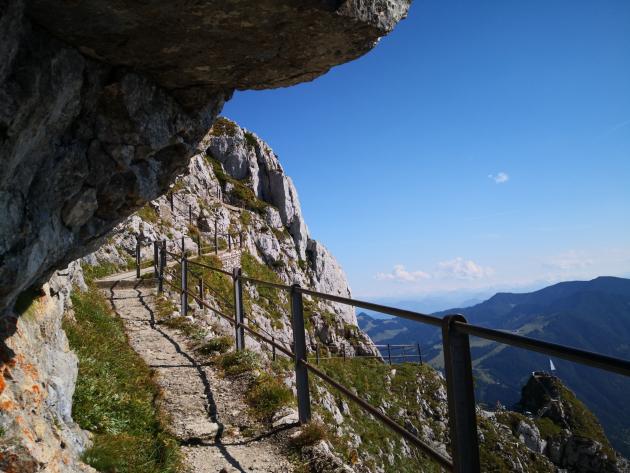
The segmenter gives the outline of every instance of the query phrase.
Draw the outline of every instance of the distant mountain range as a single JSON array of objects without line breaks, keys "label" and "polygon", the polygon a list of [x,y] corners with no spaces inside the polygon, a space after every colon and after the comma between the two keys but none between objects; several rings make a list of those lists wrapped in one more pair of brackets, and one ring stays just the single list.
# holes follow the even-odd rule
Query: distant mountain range
[{"label": "distant mountain range", "polygon": [[[531,293],[499,293],[484,302],[469,307],[449,309],[434,314],[440,316],[450,313],[463,313],[469,322],[618,357],[630,359],[630,279],[611,277],[600,277],[589,281],[562,282]],[[613,446],[627,457],[630,456],[630,379],[557,359],[553,359],[558,375],[600,419]],[[493,405],[498,401],[509,407],[518,401],[521,387],[533,370],[549,369],[549,358],[539,354],[473,338],[471,342],[476,381],[477,401]],[[442,368],[441,336],[435,328],[402,319],[377,320],[365,314],[358,314],[359,324],[378,344],[421,343],[427,359],[437,368]]]}]

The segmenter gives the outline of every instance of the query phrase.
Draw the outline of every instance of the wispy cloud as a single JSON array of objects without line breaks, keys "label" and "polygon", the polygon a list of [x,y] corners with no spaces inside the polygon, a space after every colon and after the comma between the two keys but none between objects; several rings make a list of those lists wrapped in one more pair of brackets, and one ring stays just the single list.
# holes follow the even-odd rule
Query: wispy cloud
[{"label": "wispy cloud", "polygon": [[384,273],[380,272],[376,274],[375,278],[378,280],[390,280],[404,282],[416,282],[425,279],[429,279],[431,276],[427,273],[419,270],[415,271],[407,271],[403,264],[398,264],[394,266],[392,271],[388,273]]},{"label": "wispy cloud", "polygon": [[428,272],[420,270],[412,271],[408,271],[403,264],[399,264],[395,265],[390,273],[379,272],[375,275],[375,279],[383,281],[394,281],[408,283],[414,283],[429,279],[456,280],[477,280],[491,276],[495,273],[492,268],[482,266],[470,260],[458,257],[452,260],[444,261],[438,263],[433,272]]},{"label": "wispy cloud", "polygon": [[506,183],[510,178],[508,174],[504,172],[500,172],[495,175],[494,174],[490,174],[489,173],[488,178],[494,180],[495,183],[500,184]]},{"label": "wispy cloud", "polygon": [[436,272],[436,276],[439,276],[445,278],[464,279],[469,280],[485,278],[494,275],[494,270],[489,267],[482,266],[471,260],[466,260],[460,256],[455,259],[438,263]]},{"label": "wispy cloud", "polygon": [[588,268],[594,264],[594,260],[583,251],[572,250],[568,250],[549,259],[548,261],[544,262],[544,266],[550,269],[565,271],[570,271]]}]

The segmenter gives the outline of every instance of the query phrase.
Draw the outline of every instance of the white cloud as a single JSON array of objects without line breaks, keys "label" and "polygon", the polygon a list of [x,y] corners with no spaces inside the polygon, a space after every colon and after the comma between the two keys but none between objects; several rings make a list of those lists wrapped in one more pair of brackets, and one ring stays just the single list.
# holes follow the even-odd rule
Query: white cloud
[{"label": "white cloud", "polygon": [[493,174],[489,174],[488,177],[489,178],[495,181],[495,183],[499,184],[506,183],[510,178],[508,174],[504,172],[500,172],[495,175]]},{"label": "white cloud", "polygon": [[485,278],[493,275],[495,271],[491,268],[482,266],[471,260],[466,260],[460,257],[455,258],[455,259],[438,263],[437,268],[436,275],[443,278],[450,278],[472,280]]},{"label": "white cloud", "polygon": [[492,268],[482,266],[471,260],[466,260],[460,257],[458,257],[452,260],[439,262],[432,273],[419,270],[415,271],[410,271],[406,270],[404,265],[400,264],[395,265],[392,271],[387,273],[380,272],[375,275],[375,279],[383,281],[394,281],[410,283],[414,283],[422,280],[433,279],[447,279],[470,280],[477,280],[491,276],[495,273]]},{"label": "white cloud", "polygon": [[422,280],[431,278],[431,275],[425,272],[419,270],[417,271],[407,271],[403,264],[396,264],[391,273],[377,273],[375,277],[378,280],[391,280],[403,282],[416,282]]},{"label": "white cloud", "polygon": [[544,264],[547,268],[563,271],[573,271],[587,268],[593,265],[594,261],[583,251],[569,250],[565,252],[555,256],[546,261]]}]

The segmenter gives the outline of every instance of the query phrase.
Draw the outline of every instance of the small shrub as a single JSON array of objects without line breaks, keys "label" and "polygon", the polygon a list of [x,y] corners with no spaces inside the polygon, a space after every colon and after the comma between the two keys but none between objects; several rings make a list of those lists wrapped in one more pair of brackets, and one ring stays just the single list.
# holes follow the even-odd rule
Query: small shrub
[{"label": "small shrub", "polygon": [[246,143],[248,148],[252,149],[250,150],[255,150],[257,143],[256,139],[252,133],[250,132],[245,132],[244,134]]},{"label": "small shrub", "polygon": [[265,420],[270,420],[275,413],[281,408],[292,403],[293,399],[292,391],[284,385],[284,383],[276,378],[268,375],[262,375],[257,379],[252,388],[247,392],[247,401],[254,410],[256,415]]},{"label": "small shrub", "polygon": [[220,365],[226,375],[231,376],[241,374],[250,371],[252,371],[260,367],[260,361],[258,355],[254,352],[247,350],[236,351],[223,355],[220,361]]},{"label": "small shrub", "polygon": [[234,344],[232,337],[226,336],[219,336],[221,337],[216,337],[200,345],[197,349],[198,352],[205,355],[210,355],[216,353],[224,353],[228,351]]},{"label": "small shrub", "polygon": [[212,126],[211,133],[212,136],[217,136],[226,135],[231,137],[236,134],[236,124],[232,121],[224,117],[218,117]]},{"label": "small shrub", "polygon": [[313,445],[319,441],[324,440],[328,438],[328,434],[326,426],[322,423],[315,421],[311,421],[303,426],[299,434],[291,439],[290,442],[291,446],[297,449],[300,449],[307,446]]}]

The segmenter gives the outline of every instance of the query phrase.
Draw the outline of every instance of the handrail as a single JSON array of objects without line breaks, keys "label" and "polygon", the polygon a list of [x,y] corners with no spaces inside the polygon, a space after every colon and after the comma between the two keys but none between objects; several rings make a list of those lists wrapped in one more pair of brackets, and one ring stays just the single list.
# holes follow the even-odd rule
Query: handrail
[{"label": "handrail", "polygon": [[[236,328],[237,350],[245,349],[243,330],[295,360],[296,380],[298,395],[299,418],[301,423],[310,419],[310,398],[306,372],[311,372],[346,395],[365,410],[416,446],[441,465],[458,473],[480,472],[471,356],[469,336],[475,336],[500,343],[546,354],[630,377],[630,361],[584,350],[468,323],[462,315],[455,314],[439,317],[303,288],[298,285],[291,286],[242,275],[238,267],[232,272],[187,259],[185,255],[168,252],[163,245],[159,267],[160,283],[165,277],[165,260],[167,254],[182,261],[182,287],[166,282],[182,294],[182,307],[187,307],[187,296],[226,319]],[[344,386],[308,362],[304,336],[304,311],[302,299],[304,295],[384,313],[441,328],[446,378],[452,460],[427,444],[378,409],[357,396]],[[242,282],[284,290],[290,293],[294,343],[290,351],[275,341],[274,336],[266,337],[245,323],[242,300]],[[222,313],[188,290],[185,276],[188,270],[188,263],[230,276],[234,285],[234,317]],[[415,358],[416,355],[393,355],[390,351],[389,358]],[[406,348],[414,345],[379,345],[388,348]],[[341,357],[329,356],[322,359]],[[321,359],[317,350],[317,360]],[[421,362],[419,345],[418,356]]]},{"label": "handrail", "polygon": [[316,367],[304,360],[300,360],[300,363],[304,365],[309,370],[347,396],[365,410],[388,426],[391,429],[412,443],[419,448],[442,466],[450,469],[454,466],[451,460],[424,442],[416,436],[376,408],[353,393],[347,388]]},{"label": "handrail", "polygon": [[475,325],[459,322],[454,322],[453,325],[457,330],[467,334],[496,341],[500,343],[522,348],[594,367],[626,376],[630,376],[630,361],[580,349],[569,346],[552,343],[541,340],[487,328]]}]

